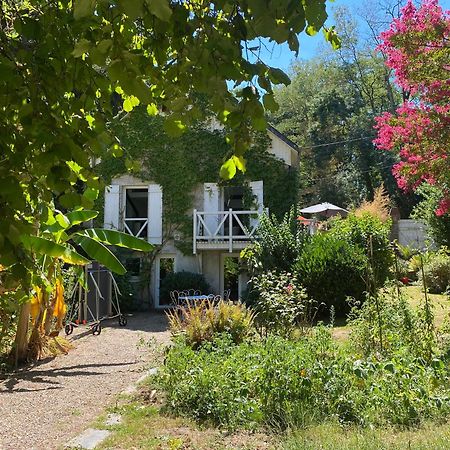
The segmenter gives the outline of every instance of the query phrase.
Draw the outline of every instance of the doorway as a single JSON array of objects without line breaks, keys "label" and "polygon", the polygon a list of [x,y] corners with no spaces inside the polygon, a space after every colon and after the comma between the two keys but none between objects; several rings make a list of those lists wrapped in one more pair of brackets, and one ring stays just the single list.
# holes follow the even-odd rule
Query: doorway
[{"label": "doorway", "polygon": [[161,285],[164,279],[170,274],[175,272],[175,255],[164,255],[157,258],[156,271],[156,308],[161,307],[162,308],[170,306],[171,302],[170,296],[168,292],[164,293],[161,289]]},{"label": "doorway", "polygon": [[240,267],[239,256],[235,254],[222,254],[222,264],[221,291],[230,290],[230,300],[238,300],[240,296]]}]

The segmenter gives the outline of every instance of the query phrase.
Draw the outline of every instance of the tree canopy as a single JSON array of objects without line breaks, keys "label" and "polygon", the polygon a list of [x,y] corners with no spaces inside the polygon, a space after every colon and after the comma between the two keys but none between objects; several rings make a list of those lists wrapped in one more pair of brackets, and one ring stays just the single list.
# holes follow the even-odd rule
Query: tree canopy
[{"label": "tree canopy", "polygon": [[402,10],[400,18],[394,20],[388,30],[381,34],[382,42],[378,48],[387,56],[386,65],[395,71],[396,81],[409,95],[394,114],[387,112],[377,118],[378,138],[374,141],[379,148],[397,153],[402,160],[393,169],[398,185],[406,191],[416,189],[423,183],[434,184],[443,195],[435,212],[439,215],[445,215],[450,209],[450,161],[448,154],[450,139],[450,80],[449,76],[450,64],[450,11],[444,12],[436,0],[426,0],[417,8],[410,0]]},{"label": "tree canopy", "polygon": [[[205,113],[195,100],[200,93],[208,100],[208,108],[226,127],[234,155],[223,155],[228,159],[222,167],[222,175],[227,178],[237,169],[245,170],[244,152],[250,141],[250,128],[263,129],[265,125],[265,109],[276,109],[272,84],[289,83],[287,75],[277,68],[267,66],[260,57],[261,37],[280,43],[287,42],[291,50],[298,53],[299,47],[297,34],[305,30],[310,36],[322,28],[327,39],[335,48],[340,44],[333,28],[323,28],[327,15],[324,0],[277,0],[210,1],[130,0],[3,0],[0,4],[0,158],[0,265],[11,269],[5,274],[25,282],[29,277],[33,256],[23,247],[23,236],[36,234],[39,224],[47,220],[49,208],[57,207],[66,208],[89,207],[97,195],[101,183],[90,171],[91,162],[108,154],[121,155],[121,148],[108,124],[119,108],[130,112],[137,104],[146,105],[148,114],[152,115],[165,111],[165,130],[173,135],[181,134],[185,127]],[[8,277],[3,276],[2,283],[7,286]]]},{"label": "tree canopy", "polygon": [[342,47],[336,52],[323,52],[311,61],[293,64],[291,77],[293,82],[288,86],[276,89],[275,96],[281,108],[270,116],[275,125],[301,148],[300,169],[300,199],[302,205],[323,201],[327,201],[344,206],[358,205],[362,200],[372,199],[376,188],[383,184],[404,215],[410,214],[412,198],[401,193],[389,169],[398,161],[396,154],[378,151],[372,143],[375,133],[373,129],[375,117],[386,110],[394,111],[402,99],[401,92],[393,86],[388,68],[384,64],[383,56],[375,52],[373,42],[364,37],[347,8],[339,8],[336,12],[336,23],[342,38]]}]

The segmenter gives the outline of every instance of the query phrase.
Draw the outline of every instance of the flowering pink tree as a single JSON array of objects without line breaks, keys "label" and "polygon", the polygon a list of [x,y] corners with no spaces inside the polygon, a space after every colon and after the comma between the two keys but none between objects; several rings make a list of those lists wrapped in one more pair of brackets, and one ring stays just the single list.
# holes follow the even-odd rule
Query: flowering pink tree
[{"label": "flowering pink tree", "polygon": [[378,137],[373,141],[379,149],[398,152],[401,161],[392,168],[399,187],[405,190],[415,189],[424,182],[436,185],[444,193],[436,213],[442,215],[450,212],[450,58],[450,11],[443,11],[436,0],[424,0],[418,9],[410,0],[402,10],[400,18],[394,19],[389,29],[381,34],[382,44],[377,48],[385,54],[387,66],[394,70],[397,84],[408,94],[409,99],[398,108],[395,115],[386,112],[375,119]]}]

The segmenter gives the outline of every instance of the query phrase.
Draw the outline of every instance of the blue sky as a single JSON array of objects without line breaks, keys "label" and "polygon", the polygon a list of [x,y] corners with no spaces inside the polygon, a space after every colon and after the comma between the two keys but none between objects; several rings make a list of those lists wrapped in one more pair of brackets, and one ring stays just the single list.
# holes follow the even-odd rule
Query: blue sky
[{"label": "blue sky", "polygon": [[[271,43],[267,45],[267,49],[262,49],[261,54],[261,58],[269,65],[280,68],[287,72],[295,56],[289,49],[287,44],[281,45]],[[308,36],[304,32],[300,36],[300,48],[299,59],[310,59],[317,55],[320,51],[320,46],[323,46],[324,39],[322,33],[318,33],[317,35],[312,37]],[[362,4],[361,0],[336,0],[333,2],[327,2],[327,9],[329,17],[326,25],[333,25],[333,10],[338,6],[344,5],[356,16],[357,10]],[[444,10],[450,10],[450,0],[440,0],[440,4]]]}]

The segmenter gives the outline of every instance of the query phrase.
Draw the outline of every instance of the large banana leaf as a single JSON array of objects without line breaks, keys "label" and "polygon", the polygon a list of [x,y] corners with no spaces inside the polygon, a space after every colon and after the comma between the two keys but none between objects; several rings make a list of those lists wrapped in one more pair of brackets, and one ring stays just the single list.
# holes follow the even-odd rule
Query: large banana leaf
[{"label": "large banana leaf", "polygon": [[66,214],[66,216],[69,221],[71,226],[73,226],[87,221],[97,217],[98,216],[98,212],[93,210],[76,210],[70,212]]},{"label": "large banana leaf", "polygon": [[83,265],[90,262],[89,260],[70,248],[68,245],[62,245],[40,237],[27,235],[23,235],[21,238],[22,243],[27,250],[43,255],[46,255],[55,258],[59,258],[67,263],[77,265]]},{"label": "large banana leaf", "polygon": [[82,247],[85,252],[93,259],[97,261],[106,267],[110,270],[118,274],[122,275],[126,273],[126,269],[124,267],[114,254],[103,244],[87,236],[77,235],[73,236],[73,241]]},{"label": "large banana leaf", "polygon": [[153,245],[144,240],[119,231],[99,229],[95,228],[96,229],[88,229],[78,232],[73,235],[87,236],[99,242],[101,242],[107,245],[113,245],[126,248],[145,252],[149,252],[154,248]]}]

